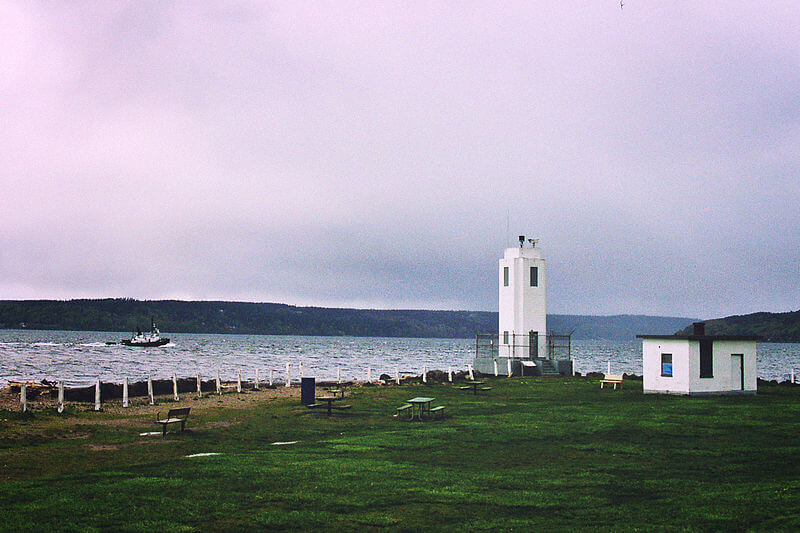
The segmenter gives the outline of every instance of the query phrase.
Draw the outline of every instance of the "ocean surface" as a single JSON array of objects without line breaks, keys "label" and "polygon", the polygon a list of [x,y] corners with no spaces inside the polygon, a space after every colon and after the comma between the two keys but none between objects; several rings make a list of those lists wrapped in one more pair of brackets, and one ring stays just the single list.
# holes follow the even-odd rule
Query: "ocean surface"
[{"label": "ocean surface", "polygon": [[[12,381],[64,380],[70,386],[90,385],[97,377],[103,381],[120,382],[127,376],[131,381],[144,380],[150,374],[153,378],[190,377],[200,374],[201,378],[212,379],[219,372],[222,379],[234,379],[240,370],[244,379],[254,380],[257,368],[262,381],[268,380],[271,371],[276,382],[284,382],[288,363],[292,381],[299,380],[301,363],[304,376],[314,377],[319,381],[336,379],[339,372],[343,380],[365,380],[369,369],[374,380],[384,373],[394,376],[396,371],[421,373],[426,366],[428,370],[465,370],[474,358],[475,343],[474,339],[442,339],[196,334],[164,334],[172,341],[163,347],[141,348],[105,344],[130,337],[125,333],[23,330],[0,330],[0,386]],[[641,341],[573,340],[572,354],[577,372],[605,372],[610,360],[612,373],[642,374]],[[800,373],[800,343],[758,343],[758,375],[764,379],[786,380],[792,369]]]}]

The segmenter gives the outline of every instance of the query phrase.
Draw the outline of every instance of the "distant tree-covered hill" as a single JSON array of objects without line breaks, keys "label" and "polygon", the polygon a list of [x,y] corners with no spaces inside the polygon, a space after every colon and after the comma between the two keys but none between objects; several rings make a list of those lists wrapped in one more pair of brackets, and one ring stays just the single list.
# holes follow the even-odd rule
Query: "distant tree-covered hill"
[{"label": "distant tree-covered hill", "polygon": [[638,315],[618,315],[606,316],[584,315],[548,315],[548,330],[555,333],[572,333],[574,339],[634,340],[638,334],[650,334],[654,335],[671,334],[698,320],[684,317],[669,317]]},{"label": "distant tree-covered hill", "polygon": [[[711,320],[705,320],[705,333],[716,335],[759,335],[767,342],[800,342],[800,310],[792,312],[778,313],[762,312],[744,315],[737,315]],[[682,329],[680,333],[690,334],[691,326]]]},{"label": "distant tree-covered hill", "polygon": [[[148,328],[152,316],[162,332],[189,333],[289,334],[300,335],[471,338],[477,333],[497,333],[497,312],[475,311],[383,310],[299,307],[284,304],[210,301],[179,301],[173,300],[143,301],[131,299],[95,299],[91,300],[34,300],[0,301],[0,329],[86,330],[103,331],[135,331],[137,327]],[[575,339],[597,339],[630,340],[640,333],[659,334],[671,333],[691,323],[694,319],[686,318],[623,315],[614,316],[548,315],[548,326],[551,332],[572,333]]]}]

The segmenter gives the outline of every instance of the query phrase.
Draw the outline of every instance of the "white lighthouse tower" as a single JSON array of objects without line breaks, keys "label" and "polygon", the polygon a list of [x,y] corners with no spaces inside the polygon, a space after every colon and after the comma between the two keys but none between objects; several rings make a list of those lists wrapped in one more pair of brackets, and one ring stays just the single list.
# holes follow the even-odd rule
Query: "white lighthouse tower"
[{"label": "white lighthouse tower", "polygon": [[497,356],[502,358],[525,359],[547,358],[546,297],[546,278],[545,263],[540,249],[536,247],[537,239],[527,239],[521,234],[518,247],[507,248],[499,262],[499,332],[497,350]]}]

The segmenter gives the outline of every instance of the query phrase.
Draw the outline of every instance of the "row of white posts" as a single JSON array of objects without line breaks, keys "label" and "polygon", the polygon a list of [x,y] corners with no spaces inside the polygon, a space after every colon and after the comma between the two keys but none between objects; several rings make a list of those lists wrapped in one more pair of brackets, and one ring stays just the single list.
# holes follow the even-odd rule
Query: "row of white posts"
[{"label": "row of white posts", "polygon": [[[64,381],[58,383],[58,413],[64,412]],[[101,407],[100,392],[100,379],[95,381],[95,410],[99,411]],[[124,378],[123,385],[123,407],[129,407],[128,390],[128,378]],[[152,380],[148,375],[147,384],[148,395],[150,405],[154,405],[154,398]],[[22,384],[21,389],[21,403],[23,412],[27,411],[26,385]],[[285,373],[285,387],[291,387],[291,364],[287,362]],[[173,396],[175,401],[179,401],[176,373],[172,377],[173,387]],[[220,375],[218,370],[216,377],[216,394],[222,394],[222,388]],[[242,384],[241,371],[237,371],[236,392],[242,392]],[[254,389],[259,391],[260,383],[259,370],[255,369]],[[197,396],[202,397],[200,373],[196,375],[197,385]],[[274,383],[274,370],[270,368],[268,383],[271,388]],[[400,369],[396,366],[395,380],[398,386],[401,382]],[[305,378],[302,361],[297,365],[300,378]],[[507,376],[512,376],[512,361],[507,359]],[[428,368],[423,366],[422,381],[427,384]],[[367,382],[372,382],[372,369],[368,366],[366,374]],[[452,366],[448,368],[448,381],[453,382],[453,371]],[[499,376],[498,360],[494,360],[494,375]],[[469,378],[474,380],[474,373],[472,365],[468,365]],[[341,368],[337,366],[337,383],[341,383]],[[611,362],[607,360],[607,374],[611,374]],[[791,373],[791,382],[795,383],[795,374],[792,368]]]},{"label": "row of white posts", "polygon": [[[59,380],[57,407],[59,414],[64,411],[64,382]],[[95,380],[95,390],[94,411],[101,411],[101,398],[100,379]],[[126,409],[129,405],[129,396],[128,392],[129,384],[127,376],[123,381],[122,403]],[[22,412],[27,412],[27,385],[21,384],[20,399]],[[147,383],[147,392],[150,406],[155,404],[152,379],[148,374]],[[173,401],[179,401],[177,377],[174,373],[172,377],[173,389]],[[285,387],[291,387],[291,365],[287,362],[285,377]],[[236,392],[242,393],[242,380],[241,371],[237,371]],[[219,370],[215,380],[217,394],[222,395],[222,387]],[[197,387],[196,392],[198,398],[202,398],[201,381],[199,372],[196,376]],[[259,370],[255,369],[255,375],[254,390],[260,390],[260,379]],[[274,383],[274,370],[270,369],[268,383],[271,388]],[[427,383],[428,368],[424,366],[422,376],[423,383]],[[366,373],[367,382],[372,382],[372,370],[369,366]],[[401,381],[399,365],[396,369],[396,382],[399,386]],[[453,371],[452,366],[448,368],[448,381],[453,382]],[[474,379],[473,365],[468,365],[468,372],[470,379]],[[337,366],[337,383],[341,383],[341,369]],[[298,364],[300,377],[304,377],[302,362]]]},{"label": "row of white posts", "polygon": [[[58,413],[64,412],[64,381],[58,383]],[[101,407],[100,390],[100,379],[95,381],[95,410],[99,411]],[[128,378],[124,378],[123,385],[123,407],[129,407],[128,392]],[[148,375],[147,384],[148,395],[150,405],[154,405],[154,398],[152,380]],[[23,412],[27,411],[26,385],[22,384],[21,389],[21,403]],[[291,387],[291,364],[287,362],[285,373],[285,387]],[[172,377],[173,387],[173,396],[175,401],[179,401],[176,373]],[[237,371],[236,392],[242,392],[242,384],[241,371]],[[219,372],[216,374],[216,394],[222,394],[222,386]],[[255,369],[254,389],[259,391],[260,383],[259,370]],[[197,385],[197,396],[202,397],[200,373],[196,375]],[[270,369],[268,383],[271,388],[274,383],[274,370]],[[400,369],[396,366],[395,380],[398,386],[401,382]],[[512,376],[512,361],[508,358],[507,365],[507,376]],[[428,368],[423,366],[422,381],[427,384]],[[366,374],[367,382],[372,382],[372,369],[368,366]],[[305,378],[302,361],[298,365],[299,374],[300,378]],[[453,371],[452,366],[448,368],[448,381],[453,382]],[[474,380],[474,373],[472,365],[468,365],[469,378]],[[498,362],[494,360],[494,375],[499,376]],[[337,366],[337,383],[341,383],[341,368]],[[791,382],[795,383],[795,376],[794,369],[791,369]],[[607,361],[607,374],[611,374],[611,362]]]}]

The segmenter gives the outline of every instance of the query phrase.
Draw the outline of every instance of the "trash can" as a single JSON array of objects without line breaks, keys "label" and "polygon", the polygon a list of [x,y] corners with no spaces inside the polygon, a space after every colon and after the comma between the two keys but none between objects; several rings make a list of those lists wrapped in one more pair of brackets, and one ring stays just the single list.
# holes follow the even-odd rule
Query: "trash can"
[{"label": "trash can", "polygon": [[315,399],[315,377],[302,377],[301,380],[301,404],[304,405],[314,404],[316,400]]}]

